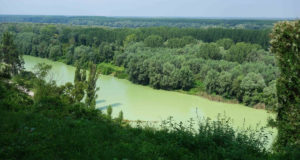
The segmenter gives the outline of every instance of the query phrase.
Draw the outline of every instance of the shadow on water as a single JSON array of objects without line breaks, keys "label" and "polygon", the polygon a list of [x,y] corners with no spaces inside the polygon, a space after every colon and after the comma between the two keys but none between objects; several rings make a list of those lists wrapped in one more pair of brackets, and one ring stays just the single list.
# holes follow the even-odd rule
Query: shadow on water
[{"label": "shadow on water", "polygon": [[96,103],[97,104],[106,102],[106,100],[97,100]]},{"label": "shadow on water", "polygon": [[106,110],[108,107],[109,106],[113,107],[111,108],[117,107],[121,105],[121,103],[116,103],[108,105],[100,107],[96,108],[98,109],[101,110]]}]

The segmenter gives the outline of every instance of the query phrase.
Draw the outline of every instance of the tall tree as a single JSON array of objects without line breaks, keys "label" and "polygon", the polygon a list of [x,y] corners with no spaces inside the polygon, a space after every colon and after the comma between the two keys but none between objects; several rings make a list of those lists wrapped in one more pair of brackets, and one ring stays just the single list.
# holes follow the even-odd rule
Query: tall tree
[{"label": "tall tree", "polygon": [[73,90],[74,97],[76,102],[80,102],[83,98],[85,93],[86,79],[86,71],[81,69],[79,65],[77,63],[74,79],[74,92]]},{"label": "tall tree", "polygon": [[276,24],[273,29],[271,35],[271,51],[276,54],[277,59],[280,70],[280,74],[276,84],[277,90],[278,101],[277,116],[275,125],[277,126],[278,130],[278,135],[275,147],[276,150],[281,150],[285,147],[290,146],[300,146],[300,20],[296,21],[282,22]]},{"label": "tall tree", "polygon": [[12,34],[8,33],[10,32],[5,32],[2,37],[2,41],[0,47],[0,62],[5,64],[8,65],[9,69],[10,75],[14,75],[18,73],[19,73],[19,71],[23,69],[23,61],[21,53],[18,51],[16,46],[14,43]]},{"label": "tall tree", "polygon": [[86,96],[85,103],[91,108],[95,108],[96,104],[96,100],[97,96],[96,92],[100,89],[96,87],[96,83],[98,79],[99,73],[98,71],[97,73],[97,69],[96,65],[91,62],[89,64],[89,74],[87,83],[86,94],[87,94]]}]

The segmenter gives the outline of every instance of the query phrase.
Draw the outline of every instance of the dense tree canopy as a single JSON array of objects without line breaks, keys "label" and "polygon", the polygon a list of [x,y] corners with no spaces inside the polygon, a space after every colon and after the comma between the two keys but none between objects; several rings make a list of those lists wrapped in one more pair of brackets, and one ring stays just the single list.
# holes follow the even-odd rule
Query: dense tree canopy
[{"label": "dense tree canopy", "polygon": [[146,46],[151,47],[161,47],[163,42],[163,40],[161,36],[155,35],[151,35],[145,39],[144,42]]},{"label": "dense tree canopy", "polygon": [[300,80],[300,20],[292,22],[281,22],[275,25],[271,35],[272,38],[271,43],[271,50],[275,53],[277,58],[280,71],[280,74],[277,80],[277,85],[276,83],[278,101],[277,116],[275,125],[278,129],[278,136],[276,144],[276,149],[280,151],[288,150],[295,147],[300,146]]},{"label": "dense tree canopy", "polygon": [[[36,24],[0,24],[0,34],[7,30],[12,32],[15,36],[18,50],[25,54],[58,60],[70,64],[78,63],[84,69],[88,68],[87,62],[92,62],[97,65],[103,74],[110,74],[113,70],[122,77],[128,77],[132,82],[163,89],[172,90],[182,89],[187,91],[193,88],[200,92],[207,92],[211,94],[217,94],[229,99],[236,99],[240,102],[252,106],[260,103],[265,104],[267,108],[272,108],[277,102],[273,100],[276,96],[272,81],[278,76],[278,70],[275,64],[275,59],[273,55],[265,50],[268,46],[268,30],[262,30],[235,29],[213,28],[179,28],[161,27],[139,28],[134,29],[130,28],[115,28],[87,27],[58,25]],[[125,72],[117,70],[119,68],[125,68]],[[243,85],[249,82],[250,87]],[[261,85],[257,88],[258,83]],[[21,39],[26,39],[26,42]]]}]

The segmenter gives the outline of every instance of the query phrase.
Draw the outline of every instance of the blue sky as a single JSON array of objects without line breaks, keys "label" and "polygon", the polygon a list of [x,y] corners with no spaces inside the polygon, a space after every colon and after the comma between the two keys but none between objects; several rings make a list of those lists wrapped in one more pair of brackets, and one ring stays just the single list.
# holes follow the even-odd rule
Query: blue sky
[{"label": "blue sky", "polygon": [[255,18],[259,17],[264,18],[300,18],[300,0],[0,0],[0,14],[37,15],[84,15],[107,16],[130,16],[163,17],[242,17]]}]

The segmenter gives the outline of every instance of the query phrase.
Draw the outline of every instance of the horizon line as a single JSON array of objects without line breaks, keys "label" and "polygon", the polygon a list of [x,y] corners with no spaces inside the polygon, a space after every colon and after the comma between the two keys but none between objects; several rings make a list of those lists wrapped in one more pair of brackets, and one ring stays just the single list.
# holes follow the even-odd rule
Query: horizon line
[{"label": "horizon line", "polygon": [[6,14],[0,14],[0,16],[51,16],[70,17],[102,17],[121,18],[168,18],[172,19],[172,18],[191,19],[239,19],[258,20],[283,20],[285,19],[292,20],[290,19],[295,20],[300,19],[300,17],[233,17],[229,16],[227,17],[205,16],[201,17],[203,16],[114,16],[96,15],[64,15],[46,14]]}]

